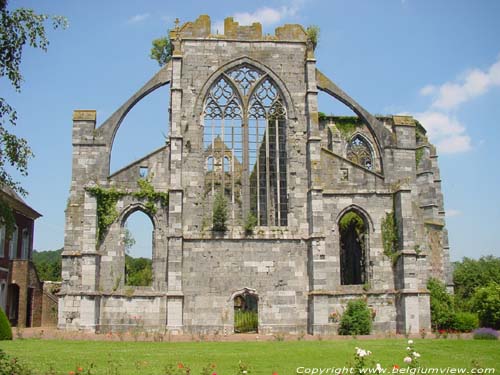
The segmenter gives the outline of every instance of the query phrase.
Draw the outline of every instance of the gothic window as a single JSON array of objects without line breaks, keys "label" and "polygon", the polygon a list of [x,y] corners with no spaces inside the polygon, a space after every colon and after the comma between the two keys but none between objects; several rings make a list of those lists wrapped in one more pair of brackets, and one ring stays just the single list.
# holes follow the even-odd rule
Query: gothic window
[{"label": "gothic window", "polygon": [[204,115],[204,146],[205,158],[213,158],[213,170],[207,165],[205,193],[210,196],[223,191],[231,207],[231,217],[234,224],[251,212],[256,216],[259,226],[286,226],[288,207],[287,201],[286,158],[286,112],[282,97],[276,85],[266,74],[248,65],[242,65],[221,75],[211,88],[205,100]]},{"label": "gothic window", "polygon": [[367,241],[367,227],[365,219],[355,211],[351,210],[343,215],[339,222],[340,244],[341,281],[341,285],[347,285],[364,284],[366,281],[366,263]]},{"label": "gothic window", "polygon": [[371,148],[366,140],[359,134],[352,138],[347,147],[347,158],[355,163],[360,165],[368,169],[373,170],[373,160]]}]

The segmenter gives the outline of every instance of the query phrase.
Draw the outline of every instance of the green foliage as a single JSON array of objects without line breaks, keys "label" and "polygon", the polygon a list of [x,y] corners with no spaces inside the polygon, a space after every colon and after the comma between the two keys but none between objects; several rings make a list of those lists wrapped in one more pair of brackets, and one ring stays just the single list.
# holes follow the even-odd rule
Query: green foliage
[{"label": "green foliage", "polygon": [[315,50],[319,41],[320,29],[317,25],[311,25],[306,28],[307,37],[308,41],[312,44],[313,50]]},{"label": "green foliage", "polygon": [[172,55],[172,44],[169,38],[167,32],[167,36],[155,39],[152,42],[152,47],[150,53],[150,58],[158,62],[159,66],[163,66],[167,64],[170,60]]},{"label": "green foliage", "polygon": [[1,307],[0,308],[0,341],[5,340],[12,340],[12,331],[10,323],[5,313]]},{"label": "green foliage", "polygon": [[399,236],[398,229],[395,217],[394,212],[386,213],[385,217],[382,221],[381,227],[383,246],[384,250],[384,254],[392,259],[394,264],[396,262],[398,255],[398,250]]},{"label": "green foliage", "polygon": [[119,214],[116,209],[116,205],[119,199],[125,195],[125,193],[117,190],[113,187],[109,189],[106,189],[99,186],[89,187],[86,189],[90,194],[96,198],[97,204],[97,218],[98,222],[97,235],[98,240],[102,242],[110,225],[117,219]]},{"label": "green foliage", "polygon": [[496,329],[500,329],[500,284],[499,284],[493,282],[488,285],[477,289],[474,294],[472,301],[473,308],[478,314],[482,327],[490,327]]},{"label": "green foliage", "polygon": [[244,225],[244,229],[246,234],[248,235],[252,234],[258,222],[256,217],[253,212],[249,212],[249,213],[246,218]]},{"label": "green foliage", "polygon": [[422,147],[415,149],[415,156],[416,166],[418,167],[424,155],[424,148]]},{"label": "green foliage", "polygon": [[354,300],[347,303],[347,308],[343,314],[340,323],[338,331],[339,335],[369,335],[372,327],[372,315],[370,310],[364,300]]},{"label": "green foliage", "polygon": [[133,196],[137,198],[142,200],[146,200],[145,207],[150,213],[154,215],[157,211],[156,207],[156,203],[160,203],[162,207],[168,206],[169,201],[169,197],[168,193],[164,192],[157,192],[150,181],[146,179],[139,179],[137,182],[139,188],[138,192],[133,193]]},{"label": "green foliage", "polygon": [[459,311],[455,313],[453,329],[460,332],[469,332],[479,327],[479,322],[478,315],[475,313]]},{"label": "green foliage", "polygon": [[0,224],[1,224],[5,225],[5,229],[6,237],[10,239],[11,236],[15,229],[15,218],[12,210],[6,202],[0,197]]},{"label": "green foliage", "polygon": [[363,121],[359,117],[353,116],[336,116],[334,120],[335,125],[345,139],[351,135],[355,132],[357,128],[363,126]]},{"label": "green foliage", "polygon": [[217,193],[214,200],[213,209],[213,231],[220,232],[224,232],[228,229],[226,224],[228,217],[228,212],[227,201],[222,193]]},{"label": "green foliage", "polygon": [[500,284],[500,257],[495,257],[490,255],[482,257],[478,260],[467,258],[466,257],[460,262],[455,262],[454,267],[453,278],[455,287],[454,291],[455,293],[457,305],[462,309],[471,311],[472,298],[476,290],[480,287],[485,286],[493,282]]},{"label": "green foliage", "polygon": [[[37,14],[32,9],[21,8],[13,10],[7,9],[7,1],[0,1],[0,77],[6,77],[17,92],[20,92],[23,79],[20,69],[23,50],[26,45],[46,51],[49,43],[45,29],[45,22],[50,18],[54,29],[67,27],[67,21],[64,17],[56,16],[51,17],[45,14]],[[8,104],[4,98],[0,97],[0,186],[6,186],[25,196],[26,192],[5,168],[6,165],[11,165],[22,177],[27,175],[28,162],[33,154],[25,139],[18,137],[10,132],[5,125],[15,126],[17,121],[17,114],[14,108]],[[2,216],[4,222],[9,223],[9,217]],[[0,214],[4,215],[6,209],[2,208]]]},{"label": "green foliage", "polygon": [[252,311],[236,310],[234,313],[234,326],[235,332],[239,333],[250,332],[256,332],[258,329],[258,314],[256,311]]},{"label": "green foliage", "polygon": [[[119,199],[128,194],[113,187],[108,189],[98,186],[85,188],[89,193],[97,199],[97,209],[98,227],[97,236],[99,241],[102,242],[110,225],[118,218],[119,214],[116,209],[116,205]],[[168,193],[155,191],[150,181],[145,179],[139,179],[137,182],[139,189],[139,191],[130,194],[138,199],[146,201],[145,206],[149,213],[153,215],[157,212],[156,203],[160,203],[162,207],[168,206],[169,198]]]},{"label": "green foliage", "polygon": [[134,258],[126,254],[125,263],[125,285],[132,286],[148,286],[152,285],[152,260],[147,258]]},{"label": "green foliage", "polygon": [[349,228],[353,226],[358,236],[364,233],[365,229],[365,224],[363,220],[357,213],[353,211],[349,211],[344,215],[343,216],[340,221],[339,224],[340,231],[344,232],[348,230]]},{"label": "green foliage", "polygon": [[0,351],[0,375],[31,375],[36,373],[25,365],[19,362],[16,358],[12,358],[5,353],[1,348]]},{"label": "green foliage", "polygon": [[63,249],[48,251],[39,252],[35,250],[33,253],[32,259],[38,274],[40,280],[45,281],[61,281],[62,256],[61,256]]},{"label": "green foliage", "polygon": [[327,115],[323,112],[318,112],[318,120],[321,121],[325,120],[327,119]]},{"label": "green foliage", "polygon": [[444,284],[436,279],[432,278],[428,280],[427,287],[430,293],[431,317],[431,325],[434,330],[447,330],[454,329],[455,321],[455,310],[453,298],[446,290]]}]

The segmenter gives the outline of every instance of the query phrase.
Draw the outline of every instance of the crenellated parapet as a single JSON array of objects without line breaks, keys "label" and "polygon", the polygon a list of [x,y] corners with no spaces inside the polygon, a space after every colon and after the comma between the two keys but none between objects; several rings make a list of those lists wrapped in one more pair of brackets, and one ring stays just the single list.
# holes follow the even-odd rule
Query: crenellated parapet
[{"label": "crenellated parapet", "polygon": [[215,30],[216,32],[212,34],[212,26],[210,17],[207,15],[201,15],[198,19],[192,22],[187,22],[182,25],[175,28],[170,31],[170,40],[187,39],[208,39],[249,40],[254,41],[258,40],[275,41],[288,41],[307,42],[307,33],[301,25],[295,24],[286,24],[275,29],[275,35],[263,34],[261,23],[255,22],[250,25],[241,25],[235,21],[233,17],[229,17],[224,20],[224,30]]}]

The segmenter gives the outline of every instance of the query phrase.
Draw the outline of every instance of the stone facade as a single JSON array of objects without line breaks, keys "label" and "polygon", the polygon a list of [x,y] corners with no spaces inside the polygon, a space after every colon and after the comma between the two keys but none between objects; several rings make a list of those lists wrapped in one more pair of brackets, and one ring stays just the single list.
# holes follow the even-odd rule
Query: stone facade
[{"label": "stone facade", "polygon": [[[125,329],[140,325],[146,329],[176,332],[234,332],[234,298],[250,291],[258,298],[258,331],[263,333],[282,332],[336,333],[338,323],[332,317],[341,315],[349,300],[364,297],[373,311],[375,331],[412,332],[430,328],[429,295],[425,285],[429,277],[436,277],[451,285],[447,239],[436,149],[427,141],[423,127],[410,116],[374,117],[317,69],[312,46],[300,24],[277,27],[275,36],[263,35],[261,25],[240,26],[230,18],[226,19],[224,35],[211,35],[209,16],[205,16],[176,28],[170,35],[174,48],[171,61],[97,129],[95,110],[75,110],[73,120],[73,173],[67,210],[58,324],[59,328],[98,331]],[[129,109],[154,89],[170,84],[170,116],[169,137],[165,146],[110,176],[109,161],[114,137]],[[145,212],[153,222],[153,283],[151,287],[129,287],[124,284],[125,249],[123,225],[129,215],[138,210]],[[98,226],[97,200],[91,189],[97,187],[122,192],[117,199],[115,221],[105,228]],[[226,233],[216,233],[211,230],[212,201],[210,192],[219,189],[228,198],[230,214]],[[351,108],[358,116],[351,119],[319,116],[317,105],[318,89]],[[351,247],[361,254],[352,260],[339,222],[349,213],[355,213],[363,223],[363,232]],[[157,192],[169,193],[168,205],[147,201],[137,193],[139,177],[146,177]],[[398,233],[394,257],[384,249],[382,226],[388,215],[393,213]],[[347,257],[359,272],[355,282],[345,282]],[[250,232],[243,227],[251,212],[256,216],[257,226]],[[229,164],[225,166],[222,155],[226,156]]]}]

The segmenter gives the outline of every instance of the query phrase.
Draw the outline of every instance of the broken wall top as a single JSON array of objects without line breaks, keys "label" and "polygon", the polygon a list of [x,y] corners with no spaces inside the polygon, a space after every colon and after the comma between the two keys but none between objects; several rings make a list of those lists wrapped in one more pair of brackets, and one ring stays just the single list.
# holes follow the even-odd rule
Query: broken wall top
[{"label": "broken wall top", "polygon": [[249,26],[241,26],[231,17],[224,19],[224,30],[223,34],[211,34],[211,21],[209,15],[201,15],[195,22],[185,22],[182,26],[178,26],[170,31],[170,40],[196,38],[224,39],[239,40],[258,40],[281,41],[290,41],[307,42],[307,33],[301,25],[295,24],[286,24],[275,29],[275,35],[263,35],[261,23],[256,22]]}]

